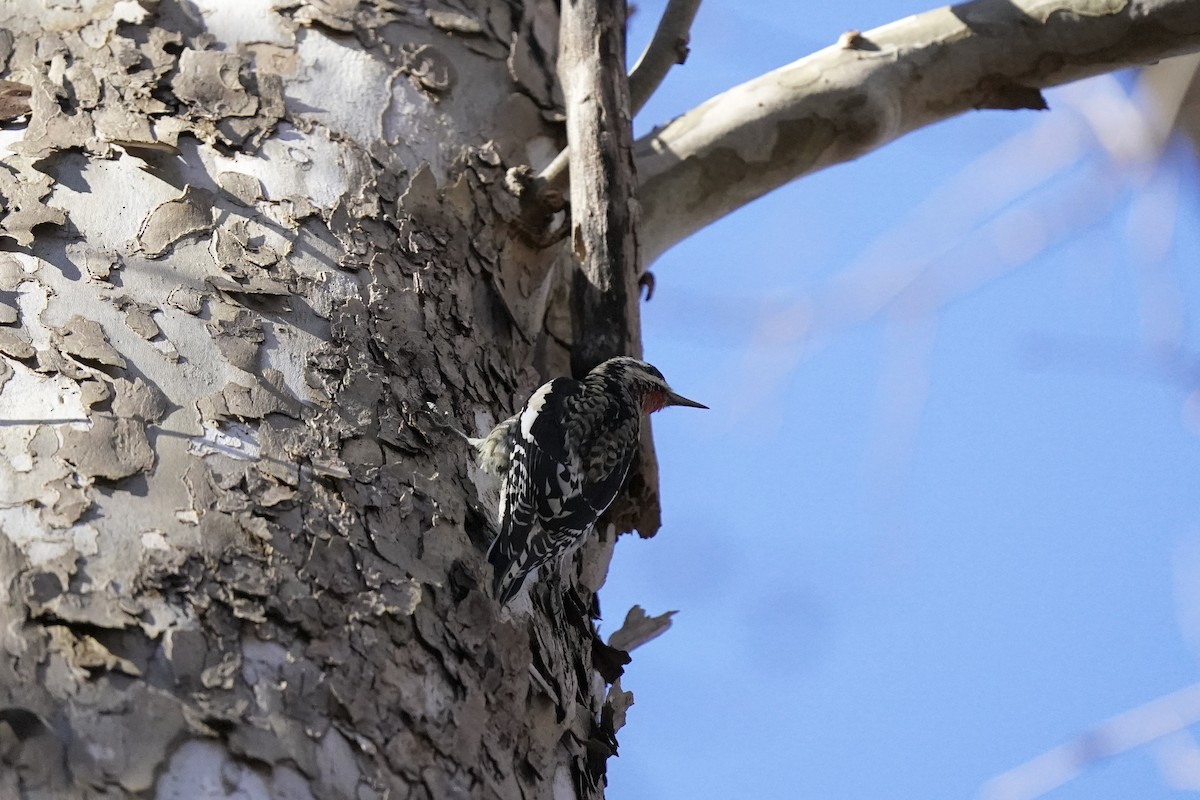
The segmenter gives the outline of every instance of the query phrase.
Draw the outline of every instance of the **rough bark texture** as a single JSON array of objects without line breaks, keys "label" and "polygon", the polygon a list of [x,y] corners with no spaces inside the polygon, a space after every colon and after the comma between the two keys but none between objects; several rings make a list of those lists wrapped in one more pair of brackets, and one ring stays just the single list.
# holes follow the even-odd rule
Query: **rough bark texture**
[{"label": "rough bark texture", "polygon": [[641,243],[644,262],[650,263],[674,243],[758,197],[805,174],[858,157],[916,129],[977,108],[1045,108],[1040,89],[1200,49],[1200,0],[976,0],[915,15],[864,33],[848,31],[837,44],[718,95],[637,141],[634,150],[641,182],[638,197],[644,210]]},{"label": "rough bark texture", "polygon": [[[571,335],[555,251],[530,243],[504,176],[511,165],[544,165],[564,144],[554,66],[558,21],[555,3],[485,0],[453,9],[386,2],[85,2],[78,6],[27,0],[0,6],[0,74],[28,91],[27,98],[10,91],[0,170],[0,454],[0,797],[517,798],[595,796],[629,695],[607,689],[592,662],[593,641],[562,615],[502,610],[484,592],[486,531],[465,446],[432,425],[422,408],[432,400],[476,431],[515,407],[545,375],[567,372]],[[533,591],[536,606],[557,590],[554,578]]]}]

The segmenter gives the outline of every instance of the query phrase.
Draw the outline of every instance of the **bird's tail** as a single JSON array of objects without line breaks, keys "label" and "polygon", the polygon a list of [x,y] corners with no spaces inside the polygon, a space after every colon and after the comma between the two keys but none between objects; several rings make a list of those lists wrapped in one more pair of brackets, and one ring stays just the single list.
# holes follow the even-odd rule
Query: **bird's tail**
[{"label": "bird's tail", "polygon": [[493,589],[494,594],[499,604],[503,606],[513,599],[519,592],[524,583],[525,574],[502,576],[494,582]]},{"label": "bird's tail", "polygon": [[498,535],[487,551],[487,559],[493,568],[493,595],[500,605],[505,605],[520,591],[529,570],[522,570],[512,554],[505,552],[505,548],[500,543],[500,539]]}]

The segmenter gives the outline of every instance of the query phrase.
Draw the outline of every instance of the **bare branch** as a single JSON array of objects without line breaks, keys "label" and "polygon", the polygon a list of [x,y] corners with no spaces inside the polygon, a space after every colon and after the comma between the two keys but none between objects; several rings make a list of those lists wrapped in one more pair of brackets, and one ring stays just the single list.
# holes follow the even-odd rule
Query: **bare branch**
[{"label": "bare branch", "polygon": [[630,206],[634,184],[627,84],[623,79],[625,0],[574,0],[562,5],[559,68],[566,108],[570,171],[582,179],[570,182],[572,253],[577,266],[571,283],[573,324],[572,371],[581,376],[604,359],[630,353],[638,327],[636,243]]},{"label": "bare branch", "polygon": [[1043,88],[1200,49],[1200,0],[1146,0],[1137,4],[1110,0],[976,0],[916,15],[861,34],[720,94],[638,141],[635,146],[644,223],[640,239],[645,265],[686,236],[771,190],[808,173],[864,155],[906,133],[975,108],[1039,108]]},{"label": "bare branch", "polygon": [[1032,800],[1072,780],[1086,767],[1097,761],[1125,753],[1200,722],[1200,684],[1194,684],[1113,717],[1069,743],[1052,749],[1017,767],[990,780],[981,791],[981,800]]},{"label": "bare branch", "polygon": [[1169,61],[1144,70],[1139,77],[1139,88],[1152,104],[1146,121],[1159,136],[1155,144],[1162,149],[1173,130],[1178,130],[1191,139],[1194,145],[1200,141],[1200,114],[1197,110],[1200,106],[1195,99],[1200,92],[1200,53]]},{"label": "bare branch", "polygon": [[538,174],[537,179],[545,188],[561,192],[565,191],[569,174],[569,166],[570,154],[569,147],[558,152],[554,159]]},{"label": "bare branch", "polygon": [[669,0],[668,4],[652,39],[638,60],[629,76],[629,83],[632,115],[636,115],[661,83],[674,64],[683,64],[687,57],[691,26],[700,4],[700,0]]},{"label": "bare branch", "polygon": [[[660,84],[674,64],[682,64],[687,56],[691,25],[700,4],[700,0],[670,0],[654,36],[629,75],[629,89],[631,97],[631,116],[636,115]],[[569,172],[569,149],[563,149],[542,171],[538,177],[545,188],[560,191],[565,190]]]}]

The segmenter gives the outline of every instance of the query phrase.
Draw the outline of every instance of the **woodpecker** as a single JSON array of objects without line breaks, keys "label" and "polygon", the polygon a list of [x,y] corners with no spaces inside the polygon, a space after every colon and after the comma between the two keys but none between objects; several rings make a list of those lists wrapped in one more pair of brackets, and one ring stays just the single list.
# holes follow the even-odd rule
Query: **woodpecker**
[{"label": "woodpecker", "polygon": [[596,366],[581,380],[557,377],[536,390],[519,412],[496,426],[485,438],[469,440],[477,449],[481,468],[499,478],[499,530],[486,555],[494,570],[493,595],[503,606],[516,595],[529,572],[558,559],[585,540],[600,515],[608,508],[625,482],[639,445],[641,417],[668,406],[708,407],[673,392],[658,369],[632,357],[616,357]]}]

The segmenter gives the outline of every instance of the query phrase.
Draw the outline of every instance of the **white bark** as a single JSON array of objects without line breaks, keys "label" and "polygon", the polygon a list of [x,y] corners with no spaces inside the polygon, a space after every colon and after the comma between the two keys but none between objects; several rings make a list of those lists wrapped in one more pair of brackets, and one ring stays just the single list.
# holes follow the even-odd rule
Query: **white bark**
[{"label": "white bark", "polygon": [[700,5],[700,0],[668,0],[667,6],[651,40],[630,72],[629,79],[631,113],[635,116],[658,88],[674,65],[684,63],[689,52],[690,28]]},{"label": "white bark", "polygon": [[1039,89],[1200,49],[1200,0],[978,0],[909,17],[862,34],[850,32],[828,48],[720,94],[640,139],[634,146],[643,215],[642,255],[647,265],[676,242],[769,191],[806,174],[859,157],[911,131],[973,109],[1039,107]]}]

